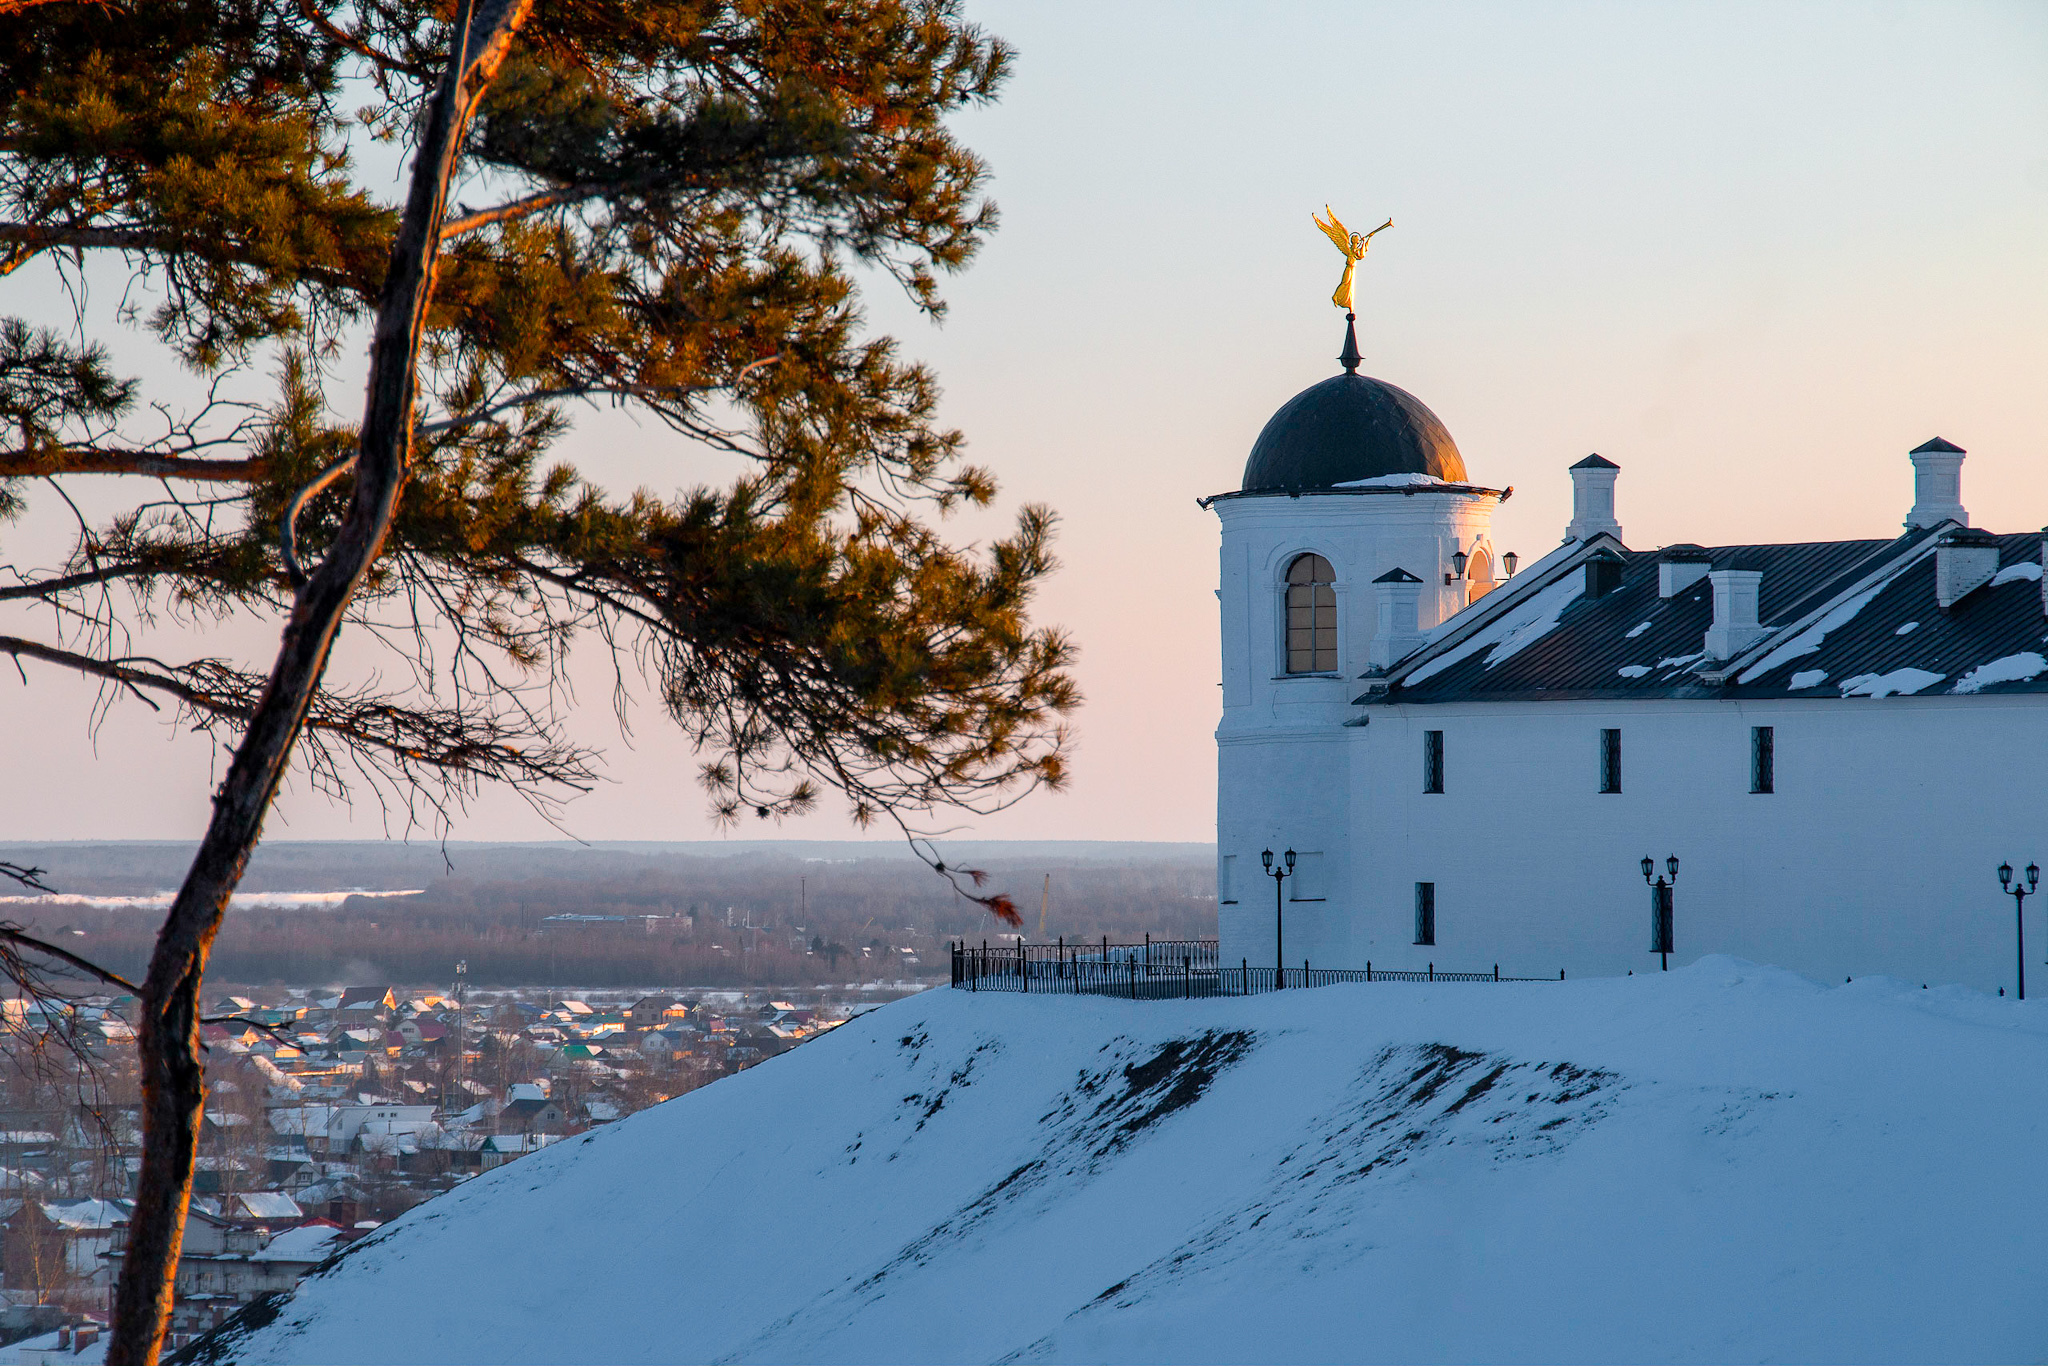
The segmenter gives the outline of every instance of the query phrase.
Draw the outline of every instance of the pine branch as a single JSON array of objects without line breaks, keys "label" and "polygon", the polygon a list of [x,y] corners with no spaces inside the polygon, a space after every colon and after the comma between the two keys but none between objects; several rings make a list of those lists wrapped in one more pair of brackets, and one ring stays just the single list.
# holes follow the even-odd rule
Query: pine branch
[{"label": "pine branch", "polygon": [[[384,753],[403,768],[426,767],[509,783],[522,789],[550,783],[583,792],[595,781],[591,752],[559,743],[529,726],[469,708],[411,708],[373,694],[317,692],[304,724],[308,732],[355,750]],[[102,659],[16,637],[0,636],[0,654],[48,663],[111,683],[148,702],[151,693],[167,696],[202,717],[245,726],[260,702],[265,680],[212,659],[174,666],[143,657]]]},{"label": "pine branch", "polygon": [[207,482],[260,483],[271,475],[273,464],[268,459],[210,459],[169,456],[145,450],[57,446],[26,450],[0,451],[0,479],[46,477],[61,475],[131,475]]}]

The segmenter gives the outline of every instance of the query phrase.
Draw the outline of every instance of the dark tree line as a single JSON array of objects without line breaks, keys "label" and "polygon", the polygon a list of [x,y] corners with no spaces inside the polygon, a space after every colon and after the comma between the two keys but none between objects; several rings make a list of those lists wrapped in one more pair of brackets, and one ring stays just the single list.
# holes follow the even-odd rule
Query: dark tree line
[{"label": "dark tree line", "polygon": [[[510,986],[772,986],[944,972],[943,943],[956,936],[978,941],[990,927],[908,859],[878,860],[828,868],[785,859],[688,861],[686,873],[646,870],[626,876],[442,879],[414,898],[355,897],[331,909],[248,908],[230,912],[213,949],[213,981],[251,985],[425,985],[445,982],[457,958],[467,960],[472,983]],[[1057,866],[1045,901],[1045,938],[1129,940],[1213,936],[1217,924],[1212,875],[1208,863],[1187,859],[1152,863],[1088,863]],[[55,906],[39,909],[31,928],[126,973],[140,970],[152,944],[153,921],[130,910]],[[1044,870],[996,864],[992,872],[1012,886],[1039,883]],[[621,924],[548,922],[563,913],[624,916]],[[1037,939],[1039,902],[1026,897],[1024,932]],[[907,946],[923,961],[913,969],[892,963]]]}]

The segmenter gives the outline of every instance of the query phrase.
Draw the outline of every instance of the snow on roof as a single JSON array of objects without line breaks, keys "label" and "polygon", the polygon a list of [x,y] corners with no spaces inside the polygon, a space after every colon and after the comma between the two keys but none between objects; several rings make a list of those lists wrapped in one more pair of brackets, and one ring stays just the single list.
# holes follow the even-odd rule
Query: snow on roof
[{"label": "snow on roof", "polygon": [[67,1201],[41,1201],[42,1211],[53,1223],[64,1229],[75,1231],[103,1231],[128,1220],[130,1211],[124,1203],[95,1199],[82,1199]]},{"label": "snow on roof", "polygon": [[1947,675],[1908,666],[1881,673],[1867,673],[1844,680],[1840,686],[1843,697],[1863,696],[1877,698],[1897,695],[1910,695],[1923,691],[1943,679]]},{"label": "snow on roof", "polygon": [[275,1236],[263,1248],[250,1255],[251,1262],[272,1262],[295,1261],[313,1263],[323,1262],[333,1250],[342,1232],[337,1226],[323,1221],[289,1229]]},{"label": "snow on roof", "polygon": [[1985,687],[1997,683],[2030,681],[2048,671],[2048,659],[2036,651],[2024,651],[2002,657],[1979,666],[1963,676],[1950,691],[1955,694],[1968,694],[1981,691]]},{"label": "snow on roof", "polygon": [[1738,679],[1738,683],[1750,683],[1788,662],[1818,651],[1830,633],[1852,621],[1888,584],[1880,582],[1836,605],[1811,626],[1783,644],[1775,647],[1762,660],[1745,670]]},{"label": "snow on roof", "polygon": [[1453,648],[1423,664],[1404,680],[1409,686],[1420,683],[1484,649],[1489,650],[1483,666],[1490,669],[1512,657],[1557,626],[1566,607],[1581,596],[1584,586],[1583,577],[1574,572],[1543,588]]},{"label": "snow on roof", "polygon": [[2023,561],[2005,567],[1998,571],[1990,581],[1990,586],[1995,587],[2011,582],[2022,581],[2038,582],[2042,577],[2042,565],[2036,561]]},{"label": "snow on roof", "polygon": [[1365,479],[1341,482],[1330,486],[1336,488],[1360,488],[1383,487],[1391,488],[1412,487],[1451,487],[1450,481],[1422,473],[1394,473]]},{"label": "snow on roof", "polygon": [[75,1350],[69,1345],[60,1345],[60,1339],[68,1334],[53,1331],[0,1347],[0,1366],[18,1366],[25,1362],[41,1363],[47,1361],[57,1361],[69,1366],[103,1366],[111,1338],[103,1332],[83,1350]]},{"label": "snow on roof", "polygon": [[[2047,632],[2040,590],[2042,534],[1988,535],[2005,566],[1947,609],[1937,609],[1934,580],[1938,529],[1918,529],[1891,540],[1715,547],[1700,551],[1712,566],[1760,568],[1762,639],[1731,661],[1707,660],[1701,652],[1712,617],[1712,585],[1704,578],[1665,599],[1658,591],[1660,552],[1626,552],[1620,583],[1596,600],[1578,592],[1583,576],[1573,554],[1555,554],[1433,629],[1424,648],[1390,673],[1381,691],[1360,698],[1361,703],[1680,697],[1883,697],[2048,692],[2048,669],[2030,668]],[[1840,686],[1815,693],[1829,679],[1845,680]]]},{"label": "snow on roof", "polygon": [[251,1218],[271,1220],[296,1220],[303,1217],[303,1210],[291,1196],[282,1192],[251,1192],[237,1195],[233,1198]]}]

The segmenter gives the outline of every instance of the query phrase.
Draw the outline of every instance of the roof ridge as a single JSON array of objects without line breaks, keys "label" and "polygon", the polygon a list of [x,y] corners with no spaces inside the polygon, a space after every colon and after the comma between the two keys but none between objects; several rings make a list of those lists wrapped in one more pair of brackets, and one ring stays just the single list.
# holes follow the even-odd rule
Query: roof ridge
[{"label": "roof ridge", "polygon": [[[1880,589],[1934,550],[1937,538],[1929,534],[1861,577],[1849,578],[1867,559],[1807,596],[1798,606],[1816,603],[1810,609],[1769,629],[1766,635],[1713,668],[1700,670],[1700,678],[1717,686],[1754,667],[1754,663],[1764,660],[1778,646],[1796,637],[1840,604],[1859,593]],[[1837,584],[1842,586],[1815,603],[1815,599]]]},{"label": "roof ridge", "polygon": [[1596,549],[1607,549],[1600,543],[1609,542],[1625,551],[1626,547],[1610,533],[1602,532],[1578,544],[1574,550],[1547,569],[1529,568],[1448,619],[1437,628],[1471,612],[1473,620],[1410,653],[1373,681],[1377,688],[1391,688],[1410,672],[1448,650],[1453,649],[1535,593],[1556,582],[1562,573],[1580,568]]}]

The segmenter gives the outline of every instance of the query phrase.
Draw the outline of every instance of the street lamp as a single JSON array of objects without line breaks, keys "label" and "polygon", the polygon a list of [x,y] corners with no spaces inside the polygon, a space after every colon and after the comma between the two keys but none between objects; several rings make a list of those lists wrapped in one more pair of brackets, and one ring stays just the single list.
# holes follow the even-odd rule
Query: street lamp
[{"label": "street lamp", "polygon": [[1668,956],[1674,951],[1673,904],[1673,889],[1679,869],[1679,860],[1674,854],[1665,860],[1669,878],[1655,875],[1655,861],[1647,855],[1641,861],[1641,871],[1652,892],[1652,941],[1649,951],[1661,954],[1661,970],[1668,971]]},{"label": "street lamp", "polygon": [[1273,851],[1268,848],[1262,851],[1262,862],[1267,874],[1275,880],[1276,896],[1276,966],[1275,989],[1284,988],[1283,908],[1282,883],[1294,871],[1297,855],[1290,847],[1283,855],[1284,867],[1275,868]]},{"label": "street lamp", "polygon": [[2014,871],[2009,863],[2001,863],[1998,873],[2002,888],[2015,899],[2017,983],[2017,998],[2023,1001],[2025,995],[2023,910],[2024,900],[2038,888],[2040,873],[2038,865],[2030,863],[2025,870],[2025,884],[2015,885]]},{"label": "street lamp", "polygon": [[1507,577],[1512,578],[1517,571],[1519,556],[1514,552],[1510,551],[1503,554],[1502,561]]}]

